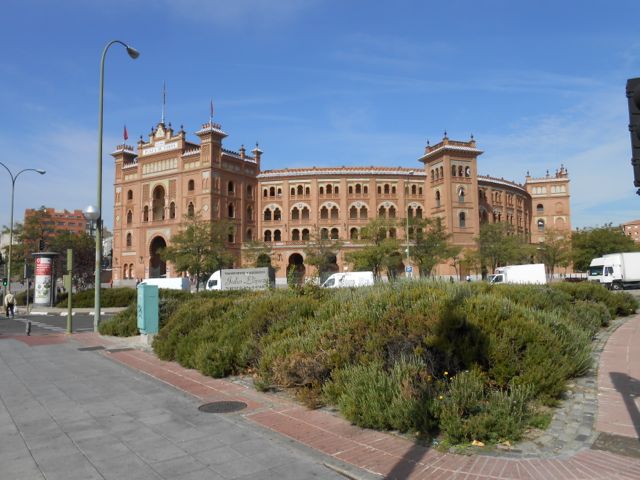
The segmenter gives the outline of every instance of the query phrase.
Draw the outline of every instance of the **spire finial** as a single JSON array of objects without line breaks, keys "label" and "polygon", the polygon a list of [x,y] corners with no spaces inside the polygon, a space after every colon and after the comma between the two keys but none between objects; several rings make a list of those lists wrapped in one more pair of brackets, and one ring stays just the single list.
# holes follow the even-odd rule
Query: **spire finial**
[{"label": "spire finial", "polygon": [[474,140],[474,136],[473,133],[471,133],[470,138],[472,140]]},{"label": "spire finial", "polygon": [[447,132],[445,128],[444,134],[444,138],[447,138]]}]

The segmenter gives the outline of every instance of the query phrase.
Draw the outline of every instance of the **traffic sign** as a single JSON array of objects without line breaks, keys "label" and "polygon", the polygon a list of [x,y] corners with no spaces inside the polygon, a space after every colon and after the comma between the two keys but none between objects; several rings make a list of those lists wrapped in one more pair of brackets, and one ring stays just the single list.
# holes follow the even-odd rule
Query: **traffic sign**
[{"label": "traffic sign", "polygon": [[405,267],[405,272],[408,273],[412,273],[413,269],[414,268],[410,265],[409,265]]}]

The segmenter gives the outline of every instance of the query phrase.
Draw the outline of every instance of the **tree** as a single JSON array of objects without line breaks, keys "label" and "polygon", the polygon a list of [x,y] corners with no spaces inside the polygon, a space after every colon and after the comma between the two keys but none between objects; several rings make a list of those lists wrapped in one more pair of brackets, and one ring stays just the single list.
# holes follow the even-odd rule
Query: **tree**
[{"label": "tree", "polygon": [[246,243],[243,247],[243,255],[245,262],[248,266],[259,268],[260,267],[271,267],[271,260],[272,248],[270,244],[257,240],[253,240]]},{"label": "tree", "polygon": [[196,278],[196,290],[199,290],[200,283],[204,281],[215,271],[232,265],[235,257],[227,250],[226,243],[228,236],[232,230],[232,225],[225,221],[213,222],[202,220],[200,215],[189,215],[184,218],[182,230],[171,238],[171,244],[160,253],[162,259],[173,263],[177,272],[186,273]]},{"label": "tree", "polygon": [[521,264],[530,262],[534,252],[534,247],[527,243],[524,238],[514,234],[512,225],[503,223],[486,223],[481,225],[480,230],[480,235],[476,238],[481,264],[484,269],[489,269],[492,273],[496,267],[511,264]]},{"label": "tree", "polygon": [[574,268],[579,271],[586,271],[592,259],[611,253],[638,251],[640,248],[630,237],[626,236],[621,228],[612,226],[612,224],[608,224],[602,227],[579,229],[574,232],[571,237],[571,246]]},{"label": "tree", "polygon": [[552,278],[556,266],[566,266],[570,263],[571,255],[571,245],[570,236],[565,232],[552,229],[546,229],[544,237],[544,241],[540,243],[537,247],[536,257],[540,262],[545,264],[546,274]]},{"label": "tree", "polygon": [[361,241],[363,247],[346,255],[347,261],[353,264],[354,270],[361,271],[373,271],[375,278],[380,278],[383,270],[386,268],[389,278],[395,278],[395,273],[398,263],[398,256],[401,255],[401,244],[397,238],[388,236],[391,230],[397,226],[393,219],[379,218],[374,218],[361,231]]},{"label": "tree", "polygon": [[[478,250],[472,249],[464,249],[460,254],[454,257],[454,265],[457,261],[458,266],[462,269],[467,272],[482,273],[482,266]],[[458,271],[459,275],[460,273],[458,269],[456,269]]]},{"label": "tree", "polygon": [[314,266],[317,270],[320,283],[324,282],[329,275],[337,271],[337,256],[342,246],[342,242],[336,239],[324,238],[316,233],[306,245],[304,249],[305,257],[305,263]]},{"label": "tree", "polygon": [[55,259],[55,271],[59,277],[66,271],[66,253],[69,248],[73,250],[73,283],[76,289],[84,289],[94,284],[95,280],[95,242],[94,238],[83,232],[78,234],[67,231],[61,231],[55,237],[51,238],[48,250],[55,252],[59,254]]},{"label": "tree", "polygon": [[449,245],[451,234],[447,233],[446,229],[441,218],[437,217],[432,219],[415,219],[413,227],[415,231],[415,247],[409,249],[412,255],[420,269],[420,276],[430,276],[434,267],[439,264],[450,258],[457,257],[461,250],[461,247]]}]

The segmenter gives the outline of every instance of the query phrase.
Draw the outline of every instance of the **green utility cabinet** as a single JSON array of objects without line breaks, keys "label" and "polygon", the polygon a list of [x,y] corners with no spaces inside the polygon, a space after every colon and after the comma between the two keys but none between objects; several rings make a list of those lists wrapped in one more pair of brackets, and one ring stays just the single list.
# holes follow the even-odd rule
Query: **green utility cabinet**
[{"label": "green utility cabinet", "polygon": [[141,334],[157,334],[159,330],[159,290],[157,286],[153,285],[148,285],[143,283],[138,285],[137,290],[137,326]]}]

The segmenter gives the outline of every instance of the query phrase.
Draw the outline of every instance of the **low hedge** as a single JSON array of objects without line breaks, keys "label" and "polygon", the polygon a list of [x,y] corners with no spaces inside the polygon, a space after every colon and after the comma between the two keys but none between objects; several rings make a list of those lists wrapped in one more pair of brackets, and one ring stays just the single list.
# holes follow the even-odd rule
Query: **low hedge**
[{"label": "low hedge", "polygon": [[[313,286],[260,292],[217,292],[164,298],[165,307],[161,307],[161,329],[152,346],[158,356],[215,377],[252,371],[257,388],[290,388],[309,405],[334,404],[351,422],[368,427],[441,435],[449,442],[516,440],[536,415],[530,405],[553,404],[563,392],[568,379],[585,373],[591,365],[591,338],[616,315],[633,313],[638,306],[636,299],[625,293],[610,292],[595,284],[562,284],[547,286],[490,286],[481,282],[454,284],[414,280],[352,289],[323,290]],[[113,331],[130,332],[134,311],[128,309],[113,320]]]}]

